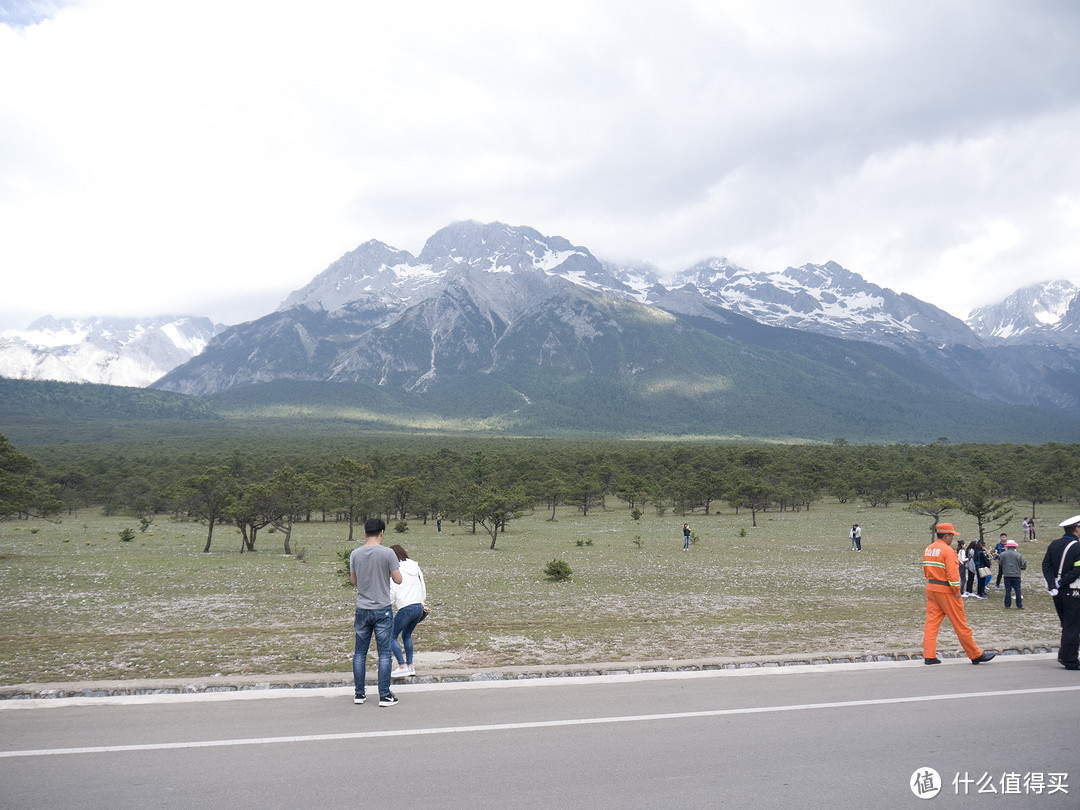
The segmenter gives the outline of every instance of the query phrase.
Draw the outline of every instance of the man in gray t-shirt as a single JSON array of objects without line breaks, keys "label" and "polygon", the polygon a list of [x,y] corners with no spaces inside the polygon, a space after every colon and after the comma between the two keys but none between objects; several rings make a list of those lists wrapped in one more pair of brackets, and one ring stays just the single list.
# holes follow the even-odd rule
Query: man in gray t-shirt
[{"label": "man in gray t-shirt", "polygon": [[386,523],[380,518],[370,518],[365,523],[366,543],[354,549],[350,557],[350,581],[357,586],[357,598],[354,624],[355,644],[353,659],[354,689],[354,704],[361,704],[365,701],[366,661],[372,634],[375,635],[378,657],[379,706],[391,706],[398,702],[389,687],[392,664],[391,646],[393,619],[390,592],[390,581],[400,585],[402,580],[397,556],[394,551],[382,545]]}]

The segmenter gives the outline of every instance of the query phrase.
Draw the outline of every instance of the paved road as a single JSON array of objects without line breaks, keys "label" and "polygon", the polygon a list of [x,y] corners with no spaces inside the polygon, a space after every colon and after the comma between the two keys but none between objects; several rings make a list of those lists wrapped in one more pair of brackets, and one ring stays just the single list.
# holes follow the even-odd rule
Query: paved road
[{"label": "paved road", "polygon": [[[919,661],[477,683],[401,686],[396,707],[352,706],[350,690],[335,689],[4,702],[0,707],[0,805],[13,808],[348,807],[376,804],[389,808],[674,808],[695,807],[797,808],[942,807],[1041,808],[1080,807],[1080,758],[1076,746],[1080,677],[1059,667],[1050,656],[1005,656],[977,668],[962,659],[927,668]],[[928,766],[940,774],[943,788],[929,804],[917,798],[908,783]]]}]

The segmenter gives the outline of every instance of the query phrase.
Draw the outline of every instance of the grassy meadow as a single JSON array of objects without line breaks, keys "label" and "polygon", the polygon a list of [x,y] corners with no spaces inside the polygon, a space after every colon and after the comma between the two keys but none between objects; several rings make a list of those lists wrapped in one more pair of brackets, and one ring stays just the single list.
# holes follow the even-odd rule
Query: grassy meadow
[{"label": "grassy meadow", "polygon": [[[488,536],[445,521],[440,535],[433,522],[410,521],[408,533],[387,532],[387,544],[401,543],[422,566],[433,614],[413,636],[418,650],[456,653],[455,667],[663,660],[788,654],[914,652],[920,648],[924,609],[921,551],[928,541],[928,519],[905,512],[900,505],[874,508],[824,501],[803,512],[761,512],[755,529],[748,514],[725,507],[713,514],[657,515],[651,506],[638,523],[613,497],[607,507],[584,516],[569,508],[535,512],[512,522],[493,551]],[[309,672],[349,672],[354,594],[338,552],[351,550],[346,526],[333,523],[299,524],[292,535],[293,557],[283,555],[281,534],[261,532],[255,553],[240,553],[240,535],[230,527],[216,527],[212,553],[202,554],[207,527],[159,518],[143,533],[137,520],[85,511],[58,521],[0,522],[0,683]],[[1002,591],[990,590],[990,600],[964,600],[970,625],[984,648],[1056,643],[1060,631],[1052,605],[1041,584],[1040,562],[1059,518],[1076,513],[1075,506],[1043,506],[1040,512],[1041,539],[1019,548],[1027,561],[1024,611],[1003,610]],[[569,562],[574,574],[568,582],[549,582],[542,568],[555,557]],[[848,531],[854,521],[863,526],[863,552],[851,552]],[[947,622],[939,637],[940,652],[960,651]],[[975,524],[961,515],[948,515],[967,539],[975,535]],[[699,540],[683,553],[681,525],[688,520]],[[1009,535],[1020,541],[1019,513]],[[118,537],[127,527],[136,533],[129,543]]]}]

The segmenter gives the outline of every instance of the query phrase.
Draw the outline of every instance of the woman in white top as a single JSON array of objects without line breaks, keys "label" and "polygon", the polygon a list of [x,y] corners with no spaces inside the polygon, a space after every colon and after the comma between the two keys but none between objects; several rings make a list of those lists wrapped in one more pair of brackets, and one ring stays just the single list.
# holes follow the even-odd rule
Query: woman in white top
[{"label": "woman in white top", "polygon": [[968,558],[968,552],[963,541],[958,539],[957,542],[957,553],[959,569],[961,592],[961,596],[967,596],[966,580],[968,572],[966,567],[966,563]]},{"label": "woman in white top", "polygon": [[[414,675],[412,634],[423,613],[423,603],[426,598],[426,588],[421,570],[416,562],[410,558],[402,546],[394,545],[390,547],[396,554],[400,562],[401,584],[391,583],[391,597],[397,612],[394,617],[391,649],[398,665],[391,673],[392,678],[408,677]],[[399,635],[402,641],[398,642]]]}]

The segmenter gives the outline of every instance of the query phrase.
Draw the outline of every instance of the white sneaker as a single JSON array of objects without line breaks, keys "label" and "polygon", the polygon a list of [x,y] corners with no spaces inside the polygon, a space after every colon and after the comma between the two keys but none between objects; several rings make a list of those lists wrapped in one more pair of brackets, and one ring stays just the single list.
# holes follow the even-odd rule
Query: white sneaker
[{"label": "white sneaker", "polygon": [[405,677],[410,676],[409,667],[403,665],[393,669],[391,673],[391,678],[401,678]]},{"label": "white sneaker", "polygon": [[407,670],[408,668],[408,675],[411,676],[415,676],[415,669],[413,665],[408,665]]}]

